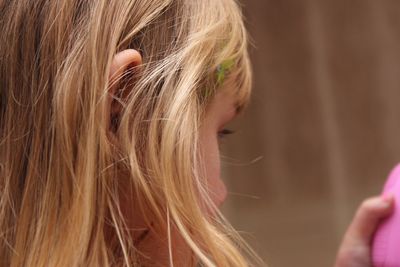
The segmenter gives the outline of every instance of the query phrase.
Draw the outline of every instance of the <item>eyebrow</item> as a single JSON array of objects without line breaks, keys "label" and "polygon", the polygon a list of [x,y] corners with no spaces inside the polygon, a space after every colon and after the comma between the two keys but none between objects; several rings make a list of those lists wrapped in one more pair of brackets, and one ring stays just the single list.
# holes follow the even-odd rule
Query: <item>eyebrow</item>
[{"label": "eyebrow", "polygon": [[235,111],[235,116],[237,116],[242,113],[245,108],[245,105],[239,101],[235,101],[234,105]]}]

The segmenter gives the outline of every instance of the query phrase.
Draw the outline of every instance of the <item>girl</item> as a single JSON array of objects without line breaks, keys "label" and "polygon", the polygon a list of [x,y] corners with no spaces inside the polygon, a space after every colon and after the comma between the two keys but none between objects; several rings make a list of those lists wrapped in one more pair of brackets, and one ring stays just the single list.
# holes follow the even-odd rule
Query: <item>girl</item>
[{"label": "girl", "polygon": [[[247,39],[240,11],[234,0],[95,0],[91,1],[75,0],[64,1],[48,0],[1,0],[0,5],[0,26],[2,30],[0,46],[0,238],[0,266],[247,266],[254,264],[263,265],[218,212],[218,206],[225,198],[225,189],[220,179],[219,166],[218,138],[228,133],[223,126],[245,107],[250,94],[251,74],[247,50]],[[375,198],[363,205],[349,230],[339,254],[337,267],[369,266],[369,240],[379,219],[390,213],[392,200]]]}]

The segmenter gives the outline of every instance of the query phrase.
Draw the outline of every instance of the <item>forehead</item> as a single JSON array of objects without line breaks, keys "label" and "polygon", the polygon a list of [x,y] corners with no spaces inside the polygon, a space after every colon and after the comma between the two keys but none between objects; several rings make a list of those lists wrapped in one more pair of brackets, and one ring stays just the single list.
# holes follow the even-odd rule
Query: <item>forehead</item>
[{"label": "forehead", "polygon": [[252,86],[252,77],[251,70],[250,66],[247,61],[240,60],[235,68],[231,71],[227,75],[226,79],[222,85],[218,90],[223,91],[229,94],[230,96],[235,98],[236,104],[238,111],[242,110],[248,105],[250,98]]},{"label": "forehead", "polygon": [[230,118],[236,115],[240,110],[240,102],[237,94],[235,89],[229,86],[233,85],[227,82],[220,88],[218,90],[214,96],[213,100],[212,100],[207,109],[207,113],[217,114],[224,114]]},{"label": "forehead", "polygon": [[243,103],[242,105],[243,100],[240,96],[240,92],[241,88],[238,88],[235,77],[229,76],[224,82],[224,84],[218,90],[216,94],[213,102],[217,102],[220,105],[225,106],[229,106],[234,108],[236,113],[240,111],[242,109]]}]

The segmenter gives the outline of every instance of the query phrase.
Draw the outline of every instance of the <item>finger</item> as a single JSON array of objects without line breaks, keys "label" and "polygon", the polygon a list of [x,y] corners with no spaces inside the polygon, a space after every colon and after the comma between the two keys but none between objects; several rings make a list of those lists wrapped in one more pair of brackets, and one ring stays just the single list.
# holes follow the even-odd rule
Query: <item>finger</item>
[{"label": "finger", "polygon": [[360,241],[366,244],[370,242],[372,236],[381,220],[386,217],[392,212],[394,204],[394,200],[393,196],[389,196],[379,197],[375,197],[365,200],[358,210],[351,224],[348,229],[346,236],[350,238],[354,241]]}]

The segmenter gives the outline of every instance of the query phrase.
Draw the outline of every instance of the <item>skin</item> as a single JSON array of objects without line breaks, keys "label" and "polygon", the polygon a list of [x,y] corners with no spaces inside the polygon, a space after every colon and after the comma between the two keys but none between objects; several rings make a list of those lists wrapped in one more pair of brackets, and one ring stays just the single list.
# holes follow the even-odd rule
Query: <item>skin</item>
[{"label": "skin", "polygon": [[394,206],[394,200],[393,196],[389,195],[388,196],[378,197],[373,197],[365,200],[358,209],[344,237],[338,253],[337,259],[334,267],[372,267],[371,258],[371,243],[373,235],[380,221],[392,213]]},{"label": "skin", "polygon": [[[236,99],[229,89],[231,83],[227,80],[224,85],[216,95],[207,108],[203,124],[200,129],[200,138],[203,170],[206,177],[211,199],[217,206],[221,205],[225,199],[227,194],[226,188],[220,177],[219,137],[226,124],[236,116]],[[371,267],[370,250],[371,239],[380,220],[388,216],[392,212],[394,203],[392,196],[369,198],[362,203],[355,215],[342,241],[334,267]],[[166,235],[163,237],[150,232],[140,245],[140,250],[149,257],[144,259],[146,266],[168,266],[170,262]],[[110,78],[117,77],[129,66],[140,66],[142,62],[141,56],[136,50],[131,49],[122,51],[115,55],[110,71]],[[174,266],[189,266],[192,259],[189,249],[178,233],[176,229],[172,229],[172,244],[173,249]],[[129,225],[136,229],[145,229],[145,223],[139,214],[132,214],[135,202],[128,193],[120,202],[132,204],[121,208],[126,217]],[[110,98],[109,105],[110,116],[119,112],[119,108]],[[110,94],[117,94],[118,84],[114,84],[110,89]],[[138,238],[145,230],[139,230],[132,233],[134,239]]]},{"label": "skin", "polygon": [[200,128],[200,145],[203,163],[202,161],[204,175],[207,179],[208,186],[211,199],[218,207],[223,203],[227,195],[227,190],[225,185],[221,179],[220,164],[220,154],[219,147],[220,139],[224,137],[224,129],[227,124],[234,119],[237,114],[237,106],[235,97],[229,87],[231,81],[227,81],[223,87],[216,94],[214,98],[208,106],[205,115],[204,120]]}]

